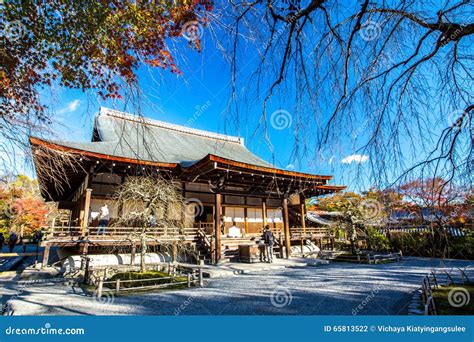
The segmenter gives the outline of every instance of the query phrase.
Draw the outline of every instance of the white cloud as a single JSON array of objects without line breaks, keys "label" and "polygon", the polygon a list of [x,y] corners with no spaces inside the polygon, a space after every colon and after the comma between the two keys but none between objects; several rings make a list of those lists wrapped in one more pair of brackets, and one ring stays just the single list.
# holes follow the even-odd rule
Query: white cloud
[{"label": "white cloud", "polygon": [[345,164],[350,164],[354,162],[354,163],[359,164],[363,163],[369,160],[369,156],[365,155],[355,154],[351,155],[350,155],[341,160],[342,163]]},{"label": "white cloud", "polygon": [[58,111],[59,114],[65,114],[74,112],[79,106],[81,102],[79,99],[77,99],[70,102],[63,108]]},{"label": "white cloud", "polygon": [[291,170],[293,170],[295,167],[295,165],[290,163],[290,165],[289,163],[286,167],[286,169]]}]

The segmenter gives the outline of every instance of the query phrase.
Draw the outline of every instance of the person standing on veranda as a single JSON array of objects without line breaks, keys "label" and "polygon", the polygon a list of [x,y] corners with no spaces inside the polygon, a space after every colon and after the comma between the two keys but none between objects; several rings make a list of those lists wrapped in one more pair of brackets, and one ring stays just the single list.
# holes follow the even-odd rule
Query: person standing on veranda
[{"label": "person standing on veranda", "polygon": [[270,229],[270,225],[265,225],[265,230],[263,236],[265,244],[265,251],[266,261],[269,263],[273,263],[273,253],[274,237],[273,233]]},{"label": "person standing on veranda", "polygon": [[110,214],[109,211],[108,206],[105,202],[102,207],[99,210],[98,221],[99,219],[98,228],[98,235],[104,234],[110,218]]}]

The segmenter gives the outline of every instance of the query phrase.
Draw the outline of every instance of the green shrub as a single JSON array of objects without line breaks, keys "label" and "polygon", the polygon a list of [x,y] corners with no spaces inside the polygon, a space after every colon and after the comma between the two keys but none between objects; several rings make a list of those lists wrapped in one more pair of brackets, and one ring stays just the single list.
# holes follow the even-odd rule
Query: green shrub
[{"label": "green shrub", "polygon": [[[124,280],[141,280],[143,281],[127,282],[122,282],[120,286],[126,288],[131,287],[148,286],[166,284],[173,283],[186,282],[188,277],[179,276],[169,279],[170,275],[164,272],[155,271],[139,272],[133,272],[128,272],[118,273],[111,277],[108,281],[116,281],[117,279]],[[111,289],[115,286],[112,284],[107,284]]]},{"label": "green shrub", "polygon": [[396,251],[401,250],[404,255],[423,256],[431,256],[431,247],[429,235],[427,232],[413,232],[411,233],[400,233],[392,234],[390,240],[391,248]]},{"label": "green shrub", "polygon": [[[433,294],[438,312],[439,315],[474,315],[474,300],[472,299],[474,296],[474,286],[471,282],[471,284],[455,285],[445,286],[441,286],[433,290]],[[453,293],[459,292],[461,288],[465,289],[469,294],[466,301],[466,304],[460,307],[453,307],[449,301],[450,293],[453,295]]]},{"label": "green shrub", "polygon": [[377,229],[370,227],[366,228],[367,234],[367,245],[369,246],[371,250],[376,251],[386,251],[391,249],[391,245],[389,239]]},{"label": "green shrub", "polygon": [[457,258],[473,260],[474,258],[474,231],[468,231],[464,237],[451,237],[449,245],[449,253],[451,258]]}]

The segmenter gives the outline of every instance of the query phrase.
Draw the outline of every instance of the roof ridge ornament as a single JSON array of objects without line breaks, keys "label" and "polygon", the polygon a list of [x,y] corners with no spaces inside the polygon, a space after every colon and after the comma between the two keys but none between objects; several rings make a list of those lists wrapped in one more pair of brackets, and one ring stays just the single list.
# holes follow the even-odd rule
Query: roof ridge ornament
[{"label": "roof ridge ornament", "polygon": [[189,134],[200,136],[208,138],[222,140],[228,142],[236,143],[244,146],[244,139],[237,136],[233,136],[206,131],[169,123],[154,119],[146,118],[146,117],[116,110],[105,107],[100,107],[99,116],[102,115],[113,117],[138,123],[167,129]]}]

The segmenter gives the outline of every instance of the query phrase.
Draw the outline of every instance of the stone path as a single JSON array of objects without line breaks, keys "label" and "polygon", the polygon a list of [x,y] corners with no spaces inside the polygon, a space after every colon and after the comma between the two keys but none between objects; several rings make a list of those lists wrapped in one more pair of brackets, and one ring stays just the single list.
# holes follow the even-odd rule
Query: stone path
[{"label": "stone path", "polygon": [[[423,276],[435,269],[460,274],[456,267],[464,268],[474,263],[468,261],[419,258],[406,258],[401,262],[377,265],[359,265],[344,263],[332,263],[315,267],[288,268],[240,274],[222,278],[210,279],[206,287],[184,290],[138,294],[114,297],[110,296],[99,299],[85,295],[81,289],[57,284],[41,284],[26,286],[20,290],[15,282],[7,279],[0,280],[0,294],[7,296],[15,315],[72,315],[77,314],[96,315],[266,315],[349,315],[353,314],[368,315],[406,314],[413,291],[420,287]],[[474,266],[466,269],[470,279],[474,279]]]}]

